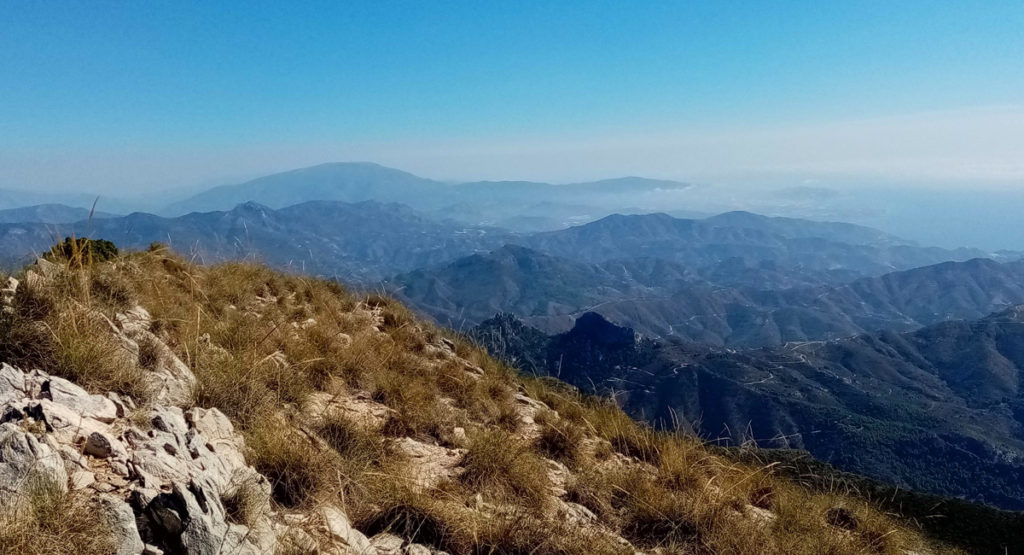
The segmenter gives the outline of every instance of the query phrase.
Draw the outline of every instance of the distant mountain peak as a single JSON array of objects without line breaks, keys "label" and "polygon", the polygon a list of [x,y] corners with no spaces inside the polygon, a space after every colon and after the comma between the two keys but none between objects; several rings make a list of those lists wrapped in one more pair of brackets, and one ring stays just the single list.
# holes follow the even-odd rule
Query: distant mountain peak
[{"label": "distant mountain peak", "polygon": [[268,207],[260,203],[253,201],[247,201],[237,205],[234,210],[245,211],[264,211],[269,209]]},{"label": "distant mountain peak", "polygon": [[584,186],[611,191],[616,190],[623,192],[631,191],[636,192],[643,191],[666,190],[677,190],[691,188],[692,184],[670,180],[657,179],[635,176],[625,176],[623,177],[604,179],[590,182],[573,184],[569,186]]},{"label": "distant mountain peak", "polygon": [[88,208],[74,207],[56,203],[45,203],[29,206],[0,210],[0,223],[30,223],[65,224],[89,219],[90,217],[94,219],[113,217],[113,214],[101,212],[94,212]]},{"label": "distant mountain peak", "polygon": [[619,326],[609,321],[599,313],[593,312],[586,312],[578,317],[572,330],[567,334],[569,338],[584,339],[590,342],[606,346],[623,346],[635,343],[636,337],[634,330],[630,328]]}]

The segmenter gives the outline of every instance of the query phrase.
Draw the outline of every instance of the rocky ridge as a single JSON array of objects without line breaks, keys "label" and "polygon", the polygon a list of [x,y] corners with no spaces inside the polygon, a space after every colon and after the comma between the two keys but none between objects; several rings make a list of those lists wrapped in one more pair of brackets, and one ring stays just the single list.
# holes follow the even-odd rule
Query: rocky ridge
[{"label": "rocky ridge", "polygon": [[[169,318],[156,318],[143,305],[126,305],[114,312],[69,302],[108,335],[118,361],[139,373],[141,398],[81,385],[45,369],[0,363],[0,486],[6,491],[0,510],[11,510],[30,500],[39,483],[91,500],[105,524],[116,553],[290,553],[427,554],[515,550],[524,545],[552,552],[671,553],[685,542],[742,542],[743,551],[764,552],[761,547],[718,530],[740,529],[752,537],[791,533],[775,526],[788,518],[782,497],[789,486],[772,482],[769,474],[739,469],[668,443],[653,453],[655,438],[642,430],[626,434],[622,413],[600,404],[591,415],[540,383],[507,378],[492,366],[485,368],[463,346],[442,335],[430,333],[386,301],[366,299],[347,308],[348,333],[334,332],[316,354],[352,352],[368,344],[389,346],[374,357],[398,356],[401,382],[391,387],[380,376],[358,379],[316,374],[307,368],[323,356],[303,360],[283,346],[259,358],[278,382],[287,374],[306,374],[319,385],[289,403],[282,392],[257,429],[241,409],[210,406],[210,367],[181,358],[199,348],[217,366],[229,367],[242,353],[228,343],[231,335],[201,334],[188,346],[167,331]],[[385,483],[377,500],[354,506],[347,487],[296,498],[311,485],[295,484],[297,469],[268,464],[259,429],[268,429],[293,452],[335,460],[340,450],[338,439],[323,431],[339,421],[353,424],[347,435],[380,435],[383,449],[372,465],[400,464],[402,470],[386,476],[423,503],[389,500]],[[904,553],[926,545],[901,529],[876,534],[869,508],[851,504],[851,509],[822,505],[822,520],[810,523],[822,542],[849,553],[874,544],[880,552]],[[290,323],[270,322],[272,312],[302,295],[258,287],[256,295],[232,294],[233,303],[217,309],[239,321],[269,325],[246,349],[275,333],[292,342],[327,325],[324,315],[290,311]],[[18,297],[56,286],[69,270],[41,260],[2,292],[5,312],[19,312]],[[139,281],[169,282],[183,272],[175,260],[144,253],[114,269]],[[696,497],[698,505],[665,505],[644,517],[645,507],[663,500],[645,500],[619,483],[656,497],[670,479],[680,483],[672,487]],[[429,378],[443,387],[429,394],[433,418],[419,425],[409,414],[409,396]],[[686,519],[713,518],[706,533],[681,516],[667,516],[663,511],[697,511],[701,505],[715,508],[711,517],[696,513]],[[531,484],[497,483],[492,467]],[[725,472],[743,471],[734,485],[718,485]],[[138,277],[152,266],[169,268],[166,275]],[[470,529],[469,537],[497,535],[498,539],[466,540],[457,525]],[[348,484],[345,467],[324,467]],[[674,452],[686,466],[668,472]],[[614,477],[621,482],[589,482],[595,475]],[[608,418],[611,431],[600,431],[599,413]],[[235,396],[246,396],[248,384],[238,382]],[[521,529],[534,536],[509,539]],[[466,400],[482,391],[487,399]],[[783,543],[767,552],[786,552]],[[527,471],[501,466],[522,464]],[[842,508],[843,519],[829,518]]]},{"label": "rocky ridge", "polygon": [[[183,410],[197,381],[192,371],[150,330],[152,318],[142,306],[117,314],[115,322],[104,318],[126,357],[139,358],[139,342],[147,342],[159,355],[146,374],[155,404],[138,407],[132,398],[113,393],[93,394],[65,379],[37,370],[23,370],[0,362],[0,486],[12,503],[29,495],[34,484],[47,483],[69,492],[81,491],[95,497],[120,555],[171,553],[208,554],[221,553],[256,554],[291,548],[302,552],[425,555],[441,552],[385,532],[369,538],[354,528],[341,507],[325,506],[311,514],[271,511],[271,482],[246,463],[244,438],[220,410],[195,407]],[[410,461],[421,487],[430,487],[461,473],[460,461],[467,450],[429,444],[407,437],[395,440],[394,447]],[[344,413],[370,427],[382,425],[391,409],[371,399],[366,391],[346,397],[323,393],[313,395],[305,411],[313,418],[332,412]],[[553,514],[592,527],[595,515],[581,505],[561,500],[568,471],[562,463],[548,460],[557,507]],[[549,407],[520,393],[516,395],[518,417],[527,428],[526,436],[538,433],[532,416]],[[231,505],[242,492],[263,509],[249,525],[235,522]],[[39,260],[26,279],[38,286],[59,271],[51,262]],[[445,358],[457,358],[449,340],[430,347]],[[2,297],[8,309],[20,283],[12,277]],[[479,379],[484,371],[463,360],[469,379]],[[477,509],[492,512],[509,510],[480,500]],[[601,529],[625,547],[629,542]],[[465,429],[457,428],[453,432],[465,438]],[[319,441],[311,435],[304,440]]]}]

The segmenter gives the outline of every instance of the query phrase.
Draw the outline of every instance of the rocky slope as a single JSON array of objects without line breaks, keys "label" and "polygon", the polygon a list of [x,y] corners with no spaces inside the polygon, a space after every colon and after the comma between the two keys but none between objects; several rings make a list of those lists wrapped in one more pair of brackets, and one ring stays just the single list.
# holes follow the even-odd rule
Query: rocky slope
[{"label": "rocky slope", "polygon": [[909,528],[854,497],[808,490],[776,476],[771,467],[748,466],[710,453],[694,438],[659,434],[633,422],[609,402],[581,396],[563,384],[523,377],[460,339],[418,321],[393,300],[355,297],[333,284],[278,274],[253,264],[197,268],[159,249],[92,265],[41,261],[6,284],[0,321],[0,469],[0,551],[28,553],[380,553],[808,553],[904,553],[937,550]]}]

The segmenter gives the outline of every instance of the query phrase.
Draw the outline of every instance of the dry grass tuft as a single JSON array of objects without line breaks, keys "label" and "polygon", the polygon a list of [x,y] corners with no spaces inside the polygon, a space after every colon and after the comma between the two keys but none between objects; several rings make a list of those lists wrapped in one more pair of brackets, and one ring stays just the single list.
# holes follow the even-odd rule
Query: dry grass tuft
[{"label": "dry grass tuft", "polygon": [[227,520],[232,523],[242,524],[251,527],[261,519],[269,514],[270,508],[265,499],[263,491],[253,479],[247,479],[239,483],[233,484],[221,498],[227,514]]},{"label": "dry grass tuft", "polygon": [[385,532],[393,533],[407,539],[411,542],[423,544],[439,549],[463,552],[455,548],[458,542],[460,519],[436,499],[398,483],[391,485],[380,492],[378,509],[368,515],[361,521],[357,521],[358,526],[369,535]]},{"label": "dry grass tuft", "polygon": [[246,437],[250,453],[246,460],[271,482],[273,501],[289,508],[308,508],[314,505],[319,498],[328,496],[332,488],[336,487],[334,469],[336,460],[331,454],[323,451],[304,437],[295,432],[290,433],[288,427],[269,424],[250,430]]},{"label": "dry grass tuft", "polygon": [[[110,333],[110,324],[105,315],[112,312],[112,307],[97,300],[100,296],[92,294],[87,279],[92,270],[80,270],[83,274],[64,268],[54,278],[50,286],[30,286],[27,279],[18,289],[11,311],[0,314],[0,358],[12,364],[30,368],[39,368],[76,382],[93,391],[113,391],[143,400],[148,396],[142,371],[135,365],[133,353]],[[106,267],[104,275],[113,271]]]},{"label": "dry grass tuft", "polygon": [[536,441],[536,447],[541,454],[547,457],[561,462],[571,469],[577,469],[583,460],[583,450],[582,445],[584,437],[583,431],[576,425],[564,419],[545,421],[542,425]]},{"label": "dry grass tuft", "polygon": [[399,485],[395,485],[380,493],[377,510],[356,524],[369,535],[384,532],[389,532],[430,547],[458,555],[489,553],[527,554],[532,553],[561,553],[582,555],[597,553],[627,553],[623,546],[610,541],[607,537],[582,533],[578,528],[564,522],[539,518],[536,512],[520,505],[504,505],[497,512],[481,513],[467,506],[459,500],[457,493],[444,488],[428,492],[421,492]]},{"label": "dry grass tuft", "polygon": [[474,434],[470,439],[467,452],[462,461],[465,470],[460,479],[462,483],[476,489],[487,492],[493,497],[499,500],[510,498],[535,509],[543,504],[548,485],[547,472],[544,464],[522,441],[502,430],[483,429]]},{"label": "dry grass tuft", "polygon": [[5,498],[0,509],[0,553],[20,553],[40,555],[104,555],[115,552],[115,545],[109,526],[103,518],[97,517],[99,509],[87,496],[66,493],[53,484],[41,483],[29,489],[28,495],[21,499]]}]

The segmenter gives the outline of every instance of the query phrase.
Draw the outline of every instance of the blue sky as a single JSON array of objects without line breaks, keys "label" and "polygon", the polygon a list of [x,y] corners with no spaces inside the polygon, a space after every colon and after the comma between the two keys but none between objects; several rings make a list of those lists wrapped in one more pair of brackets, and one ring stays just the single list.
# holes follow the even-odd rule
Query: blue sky
[{"label": "blue sky", "polygon": [[186,186],[328,161],[374,160],[440,179],[519,178],[565,180],[635,173],[682,179],[773,181],[829,177],[962,183],[982,181],[1020,183],[1024,170],[1024,19],[1022,2],[326,2],[322,3],[242,2],[28,2],[0,0],[0,187],[91,188]]}]

